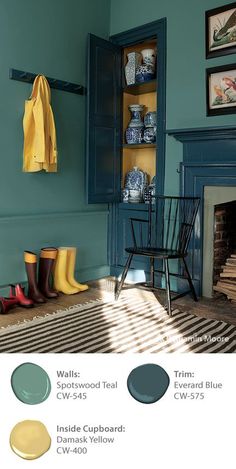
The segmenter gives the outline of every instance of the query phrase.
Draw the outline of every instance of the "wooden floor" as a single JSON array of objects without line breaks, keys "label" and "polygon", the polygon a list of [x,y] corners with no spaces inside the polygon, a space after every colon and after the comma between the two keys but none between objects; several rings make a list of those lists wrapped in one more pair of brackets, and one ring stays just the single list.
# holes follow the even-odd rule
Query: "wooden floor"
[{"label": "wooden floor", "polygon": [[[52,313],[58,310],[65,309],[72,305],[81,304],[99,299],[107,299],[107,293],[111,293],[111,299],[114,289],[114,279],[108,277],[97,281],[89,282],[89,290],[73,295],[61,295],[55,300],[50,300],[44,304],[30,309],[26,309],[21,307],[15,307],[6,314],[0,314],[0,328],[19,323]],[[196,303],[189,297],[182,298],[173,302],[173,307],[186,312],[199,316],[221,320],[236,325],[236,307],[231,304],[223,295],[219,295],[219,298],[210,300],[202,298]],[[153,293],[137,289],[130,289],[122,292],[122,296],[135,296],[150,301],[159,301]],[[161,295],[163,304],[164,302],[163,294]]]}]

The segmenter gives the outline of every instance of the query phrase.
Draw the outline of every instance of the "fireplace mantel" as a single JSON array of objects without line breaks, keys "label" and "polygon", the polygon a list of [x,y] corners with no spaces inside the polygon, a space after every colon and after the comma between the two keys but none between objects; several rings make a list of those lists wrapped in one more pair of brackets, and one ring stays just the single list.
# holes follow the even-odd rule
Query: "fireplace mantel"
[{"label": "fireplace mantel", "polygon": [[211,127],[187,129],[182,129],[168,130],[167,134],[174,137],[177,140],[183,143],[183,163],[197,163],[201,166],[204,164],[220,164],[222,165],[236,162],[236,126],[225,126],[223,127]]},{"label": "fireplace mantel", "polygon": [[191,265],[191,270],[195,285],[201,295],[202,289],[203,255],[203,222],[204,216],[203,212],[204,190],[205,186],[236,187],[236,126],[225,126],[223,127],[210,127],[187,129],[180,129],[168,130],[167,134],[172,136],[183,144],[183,158],[180,164],[180,191],[182,195],[189,196],[200,197],[201,201],[200,212],[197,221],[189,260]]}]

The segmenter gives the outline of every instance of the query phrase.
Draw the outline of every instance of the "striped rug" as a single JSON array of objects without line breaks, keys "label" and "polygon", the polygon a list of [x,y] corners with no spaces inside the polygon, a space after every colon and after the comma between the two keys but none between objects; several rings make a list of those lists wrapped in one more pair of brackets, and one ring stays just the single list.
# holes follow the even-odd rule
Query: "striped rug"
[{"label": "striped rug", "polygon": [[57,311],[53,314],[42,318],[36,318],[31,321],[19,325],[11,326],[0,330],[0,353],[16,353],[20,352],[27,353],[75,353],[79,352],[88,353],[107,353],[148,352],[152,353],[165,352],[227,353],[236,352],[236,326],[220,321],[199,317],[175,310],[171,319],[160,304],[154,301],[145,301],[139,298],[126,299],[117,302],[100,300],[84,305],[75,305],[63,311]]}]

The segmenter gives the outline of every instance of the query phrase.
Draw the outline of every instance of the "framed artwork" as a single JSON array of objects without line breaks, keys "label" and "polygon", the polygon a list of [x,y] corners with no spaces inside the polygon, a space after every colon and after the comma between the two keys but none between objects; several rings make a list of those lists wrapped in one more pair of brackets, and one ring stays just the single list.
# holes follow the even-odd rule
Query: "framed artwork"
[{"label": "framed artwork", "polygon": [[221,7],[206,11],[205,16],[206,40],[206,58],[210,58],[224,55],[229,54],[236,53],[236,2],[234,2]]},{"label": "framed artwork", "polygon": [[220,66],[206,69],[206,91],[207,113],[208,116],[236,113],[236,64],[232,64],[230,65]]}]

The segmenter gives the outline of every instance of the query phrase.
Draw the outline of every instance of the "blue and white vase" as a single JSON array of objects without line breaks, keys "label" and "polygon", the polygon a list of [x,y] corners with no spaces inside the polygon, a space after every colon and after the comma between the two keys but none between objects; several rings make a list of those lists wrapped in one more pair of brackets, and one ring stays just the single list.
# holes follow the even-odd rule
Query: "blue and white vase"
[{"label": "blue and white vase", "polygon": [[127,54],[128,61],[125,67],[125,72],[126,84],[128,85],[135,84],[136,78],[136,70],[142,60],[142,57],[140,53],[138,52],[132,52]]},{"label": "blue and white vase", "polygon": [[143,139],[143,132],[144,124],[142,119],[141,114],[145,106],[137,104],[132,104],[134,105],[129,105],[129,109],[131,112],[131,119],[128,125],[128,127],[125,134],[126,136],[126,140],[128,144],[137,144],[142,143]]},{"label": "blue and white vase", "polygon": [[150,198],[152,203],[155,203],[155,197],[154,199],[155,193],[155,185],[151,184],[145,188],[144,192],[144,196],[143,196],[145,204],[150,202]]},{"label": "blue and white vase", "polygon": [[147,112],[144,118],[144,123],[145,127],[155,127],[157,124],[157,115],[156,111],[151,111],[153,112]]},{"label": "blue and white vase", "polygon": [[136,82],[142,83],[151,80],[155,77],[155,62],[156,58],[154,49],[145,49],[141,51],[141,52],[143,59],[143,63],[139,66],[137,67],[136,74]]}]

